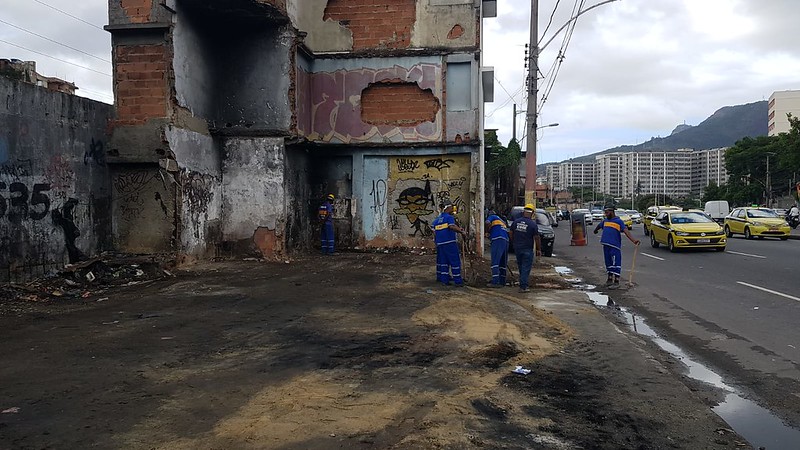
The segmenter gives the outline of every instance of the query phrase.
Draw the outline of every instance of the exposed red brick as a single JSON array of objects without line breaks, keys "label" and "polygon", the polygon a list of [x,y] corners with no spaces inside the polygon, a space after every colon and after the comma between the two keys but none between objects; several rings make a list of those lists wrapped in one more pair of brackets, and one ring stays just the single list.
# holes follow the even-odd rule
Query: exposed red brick
[{"label": "exposed red brick", "polygon": [[146,23],[150,21],[151,13],[153,5],[153,0],[120,0],[121,7],[132,23]]},{"label": "exposed red brick", "polygon": [[406,48],[410,47],[411,33],[416,17],[416,0],[329,0],[322,19],[339,21],[350,30],[353,36],[353,50],[377,48]]},{"label": "exposed red brick", "polygon": [[440,109],[440,103],[430,89],[423,90],[415,83],[406,83],[395,82],[391,83],[383,83],[371,84],[362,92],[361,101],[361,118],[366,124],[378,125],[415,126],[425,122],[434,122],[437,114]]},{"label": "exposed red brick", "polygon": [[167,86],[168,66],[166,45],[142,45],[118,46],[114,48],[115,76],[114,86],[117,102],[117,111],[118,123],[131,124],[142,123],[149,119],[167,116],[168,91]]},{"label": "exposed red brick", "polygon": [[265,259],[270,259],[279,255],[282,251],[279,238],[278,237],[275,230],[271,230],[264,227],[260,227],[254,232],[253,241]]},{"label": "exposed red brick", "polygon": [[460,37],[464,34],[464,29],[460,24],[456,24],[451,30],[448,34],[448,39],[456,39]]}]

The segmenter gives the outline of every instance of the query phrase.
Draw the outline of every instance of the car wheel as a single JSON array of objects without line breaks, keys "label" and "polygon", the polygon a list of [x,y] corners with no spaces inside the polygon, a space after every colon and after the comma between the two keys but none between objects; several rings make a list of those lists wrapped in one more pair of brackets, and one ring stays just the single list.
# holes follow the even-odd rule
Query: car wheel
[{"label": "car wheel", "polygon": [[649,235],[649,232],[647,227],[645,225],[643,228],[644,235],[647,236]]},{"label": "car wheel", "polygon": [[753,239],[753,237],[751,233],[750,232],[749,228],[745,228],[744,233],[745,238],[748,239]]},{"label": "car wheel", "polygon": [[784,241],[789,239],[787,238],[789,237],[783,236],[779,238]]},{"label": "car wheel", "polygon": [[677,248],[675,246],[672,236],[669,236],[668,239],[668,247],[671,253],[672,252],[677,252]]},{"label": "car wheel", "polygon": [[719,247],[715,249],[717,250],[716,251],[720,252],[724,252],[726,249],[726,247]]},{"label": "car wheel", "polygon": [[650,243],[652,248],[658,248],[660,245],[656,240],[654,236],[654,235],[651,234],[650,237]]},{"label": "car wheel", "polygon": [[724,230],[726,237],[731,238],[733,234],[731,231],[729,226],[725,225]]}]

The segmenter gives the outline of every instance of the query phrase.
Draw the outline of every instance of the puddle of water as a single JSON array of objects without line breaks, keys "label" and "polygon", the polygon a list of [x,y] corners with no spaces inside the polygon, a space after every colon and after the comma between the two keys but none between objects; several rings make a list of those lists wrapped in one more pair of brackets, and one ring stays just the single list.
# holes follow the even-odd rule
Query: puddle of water
[{"label": "puddle of water", "polygon": [[686,352],[676,345],[659,336],[643,319],[624,307],[616,307],[613,302],[607,295],[591,291],[585,293],[593,305],[600,307],[615,307],[615,312],[624,318],[627,324],[637,333],[648,337],[662,349],[686,365],[689,377],[712,385],[727,392],[725,400],[711,410],[718,415],[755,448],[763,447],[769,449],[795,448],[800,440],[800,431],[784,424],[781,419],[768,410],[741,396],[736,389],[725,383],[721,376],[709,368],[690,358]]}]

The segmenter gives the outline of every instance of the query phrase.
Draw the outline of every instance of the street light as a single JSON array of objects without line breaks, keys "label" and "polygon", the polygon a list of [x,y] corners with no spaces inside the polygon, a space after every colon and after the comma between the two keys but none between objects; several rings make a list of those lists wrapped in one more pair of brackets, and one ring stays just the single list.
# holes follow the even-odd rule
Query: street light
[{"label": "street light", "polygon": [[536,169],[536,140],[535,131],[539,128],[537,124],[538,76],[539,71],[538,62],[539,55],[553,40],[563,30],[580,16],[593,9],[616,0],[605,0],[595,5],[579,11],[566,22],[562,27],[557,30],[549,40],[540,46],[538,31],[538,18],[539,0],[531,0],[530,35],[530,59],[528,79],[528,98],[526,120],[526,125],[528,132],[526,143],[526,170],[525,193],[525,203],[535,203]]},{"label": "street light", "polygon": [[772,196],[771,187],[771,180],[769,163],[770,161],[770,157],[777,154],[773,152],[765,152],[766,158],[766,179],[767,199],[767,208],[771,208],[771,194]]}]

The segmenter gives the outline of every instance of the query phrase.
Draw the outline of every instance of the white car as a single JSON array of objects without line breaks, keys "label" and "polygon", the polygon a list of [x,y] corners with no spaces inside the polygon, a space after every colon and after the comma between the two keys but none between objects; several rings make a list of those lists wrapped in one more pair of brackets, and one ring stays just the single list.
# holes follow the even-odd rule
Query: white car
[{"label": "white car", "polygon": [[585,223],[588,224],[593,224],[593,217],[591,213],[588,209],[576,209],[572,211],[572,214],[581,213],[583,213],[585,218]]}]

